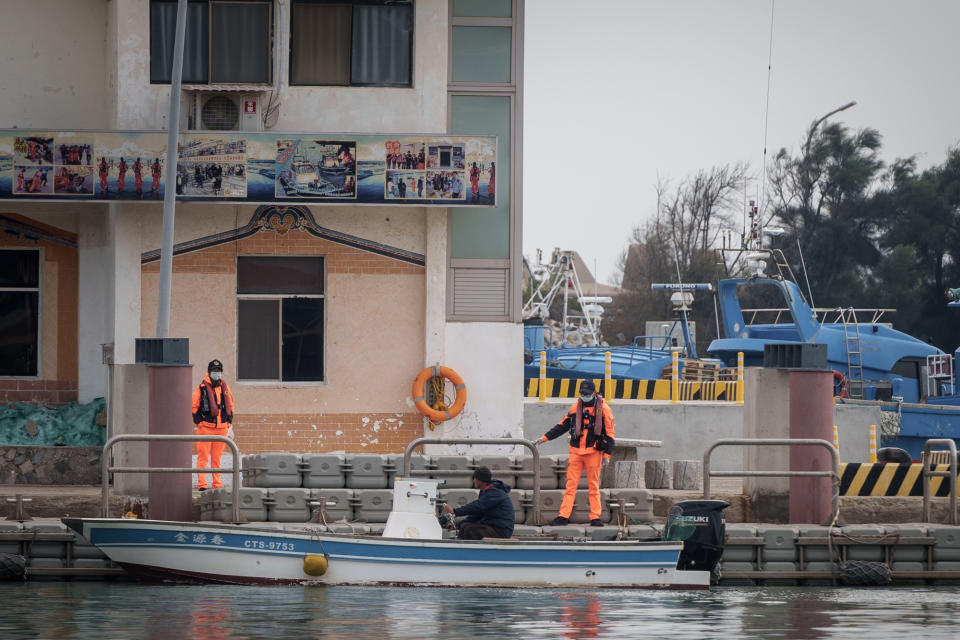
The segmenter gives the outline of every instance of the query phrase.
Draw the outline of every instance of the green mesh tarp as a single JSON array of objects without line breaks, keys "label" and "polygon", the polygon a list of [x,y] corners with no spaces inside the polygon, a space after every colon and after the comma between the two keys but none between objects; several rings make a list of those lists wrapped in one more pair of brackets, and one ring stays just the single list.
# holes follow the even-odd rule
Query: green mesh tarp
[{"label": "green mesh tarp", "polygon": [[0,405],[0,445],[55,446],[102,446],[105,442],[105,428],[97,424],[98,415],[106,410],[104,398],[96,398],[91,403],[81,404],[74,402],[52,409],[30,403],[20,402],[7,405]]}]

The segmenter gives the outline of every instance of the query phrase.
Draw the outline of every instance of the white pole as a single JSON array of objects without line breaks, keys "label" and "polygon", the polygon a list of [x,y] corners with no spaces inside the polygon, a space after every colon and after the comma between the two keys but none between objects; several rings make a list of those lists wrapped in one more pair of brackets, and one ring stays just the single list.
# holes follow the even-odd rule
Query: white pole
[{"label": "white pole", "polygon": [[183,58],[187,9],[187,0],[178,0],[175,41],[171,82],[167,147],[165,171],[165,189],[163,207],[161,254],[156,334],[159,339],[168,337],[170,309],[176,188],[178,145]]}]

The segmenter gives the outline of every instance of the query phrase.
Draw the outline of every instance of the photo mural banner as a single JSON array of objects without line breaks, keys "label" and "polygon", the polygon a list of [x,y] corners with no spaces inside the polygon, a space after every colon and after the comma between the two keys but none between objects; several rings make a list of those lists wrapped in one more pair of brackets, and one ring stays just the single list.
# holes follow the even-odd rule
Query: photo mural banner
[{"label": "photo mural banner", "polygon": [[[176,177],[177,200],[234,203],[305,203],[491,207],[496,205],[497,138],[493,136],[450,136],[216,132],[180,133]],[[0,129],[0,200],[39,201],[162,201],[166,186],[166,132],[92,131],[44,131]]]}]

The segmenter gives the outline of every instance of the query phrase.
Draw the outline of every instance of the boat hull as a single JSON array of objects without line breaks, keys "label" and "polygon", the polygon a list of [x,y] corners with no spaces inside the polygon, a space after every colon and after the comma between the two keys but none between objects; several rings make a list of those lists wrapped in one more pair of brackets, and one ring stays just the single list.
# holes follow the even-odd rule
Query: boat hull
[{"label": "boat hull", "polygon": [[[67,519],[63,520],[131,574],[149,580],[195,581],[240,584],[279,584],[500,587],[584,587],[706,589],[709,585],[709,573],[676,570],[682,542],[452,541],[428,541],[302,531],[295,532],[231,525],[116,519]],[[313,554],[326,555],[329,569],[320,577],[309,576],[303,572],[304,557]]]}]

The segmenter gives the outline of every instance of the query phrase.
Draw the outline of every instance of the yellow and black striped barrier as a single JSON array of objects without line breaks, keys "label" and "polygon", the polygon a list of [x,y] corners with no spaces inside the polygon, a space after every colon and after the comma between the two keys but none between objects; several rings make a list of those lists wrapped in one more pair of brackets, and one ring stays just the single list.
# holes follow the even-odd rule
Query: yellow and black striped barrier
[{"label": "yellow and black striped barrier", "polygon": [[[841,481],[840,486],[840,496],[923,496],[922,473],[923,464],[917,463],[905,464],[841,463],[840,468]],[[932,496],[945,497],[949,495],[949,478],[935,476],[930,478],[930,491]],[[935,471],[948,471],[949,465],[935,465]]]},{"label": "yellow and black striped barrier", "polygon": [[[613,394],[603,393],[606,399],[628,399],[671,400],[671,380],[618,380],[609,380]],[[737,397],[737,382],[733,381],[705,382],[679,381],[679,401],[735,401]],[[524,384],[524,393],[526,397],[576,398],[579,394],[580,379],[559,379],[543,378],[543,395],[541,396],[540,378],[527,378]],[[596,389],[605,390],[604,379],[594,379]]]}]

